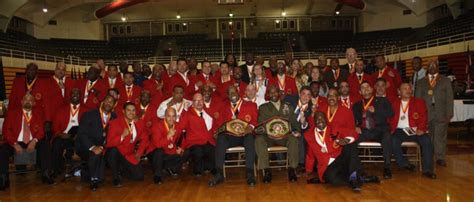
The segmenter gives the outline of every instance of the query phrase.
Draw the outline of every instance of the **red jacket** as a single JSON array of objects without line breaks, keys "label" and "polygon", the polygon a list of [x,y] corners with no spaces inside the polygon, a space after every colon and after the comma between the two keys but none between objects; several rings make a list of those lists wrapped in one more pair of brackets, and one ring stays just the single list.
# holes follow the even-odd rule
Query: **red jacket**
[{"label": "red jacket", "polygon": [[[150,134],[150,130],[156,118],[157,119],[158,119],[157,114],[157,109],[158,107],[156,105],[149,103],[144,113],[139,119],[144,125],[146,129],[146,133],[149,134]],[[136,108],[137,115],[140,115],[141,111],[141,105],[137,103]]]},{"label": "red jacket", "polygon": [[221,98],[216,96],[212,96],[209,107],[204,106],[204,110],[211,116],[217,120],[221,115],[222,112],[220,111],[222,106],[224,103]]},{"label": "red jacket", "polygon": [[227,90],[230,86],[234,85],[234,81],[235,82],[233,78],[232,77],[229,81],[223,82],[222,81],[220,75],[219,77],[215,76],[212,81],[216,86],[215,95],[219,97],[222,101],[223,100],[227,98]]},{"label": "red jacket", "polygon": [[[424,100],[419,98],[411,97],[409,102],[408,111],[408,116],[409,126],[412,127],[417,127],[417,129],[424,131],[428,131],[427,110]],[[397,99],[392,103],[392,107],[394,114],[394,115],[389,121],[393,133],[397,127],[400,116],[401,99]]]},{"label": "red jacket", "polygon": [[[283,89],[286,95],[294,95],[298,94],[298,92],[295,79],[289,76],[285,75],[285,80],[284,89]],[[280,88],[278,77],[278,76],[274,77],[270,77],[268,82],[268,86],[273,85],[274,85]]]},{"label": "red jacket", "polygon": [[203,73],[200,73],[196,75],[191,77],[191,80],[192,78],[194,84],[198,83],[200,81],[203,85],[206,84],[213,83],[213,77],[212,75],[208,75],[207,81]]},{"label": "red jacket", "polygon": [[352,109],[353,104],[357,102],[358,101],[360,100],[350,95],[347,98],[347,100],[344,100],[344,102],[346,102],[347,103],[343,103],[342,97],[339,97],[338,102],[341,105],[347,108],[348,105],[348,109]]},{"label": "red jacket", "polygon": [[350,96],[354,98],[355,100],[359,100],[362,99],[362,98],[359,91],[360,89],[360,84],[362,81],[366,81],[373,87],[375,83],[375,79],[374,79],[373,75],[368,75],[370,74],[363,73],[361,81],[359,81],[359,80],[356,73],[355,72],[351,74],[350,74],[347,80],[348,84],[349,82],[350,92]]},{"label": "red jacket", "polygon": [[326,116],[327,121],[327,125],[331,127],[335,135],[337,135],[342,138],[347,137],[352,140],[351,141],[351,142],[357,139],[358,135],[355,130],[355,122],[352,110],[345,107],[338,103],[338,107],[335,115],[332,121],[329,120],[328,109],[329,109],[329,105],[324,109],[322,111]]},{"label": "red jacket", "polygon": [[[254,102],[246,101],[242,100],[237,117],[239,119],[248,123],[252,124],[253,126],[257,126],[258,122],[257,123],[258,117],[258,111],[257,106]],[[228,121],[232,120],[233,115],[232,108],[230,101],[225,101],[227,102],[224,102],[220,110],[219,111],[220,113],[218,123],[217,125],[220,126],[224,123]]]},{"label": "red jacket", "polygon": [[[317,99],[317,104],[313,103],[312,104],[313,110],[312,108],[313,112],[319,111],[323,111],[322,110],[327,108],[328,104],[327,98],[323,96],[319,96],[315,99]],[[310,101],[313,102],[313,101],[314,100]]]},{"label": "red jacket", "polygon": [[[60,134],[62,134],[69,124],[71,112],[71,104],[65,104],[58,108],[55,115],[53,119],[52,130],[54,138],[58,136]],[[79,123],[82,116],[86,111],[79,104],[78,119],[78,123]]]},{"label": "red jacket", "polygon": [[[25,76],[21,76],[15,78],[12,85],[11,92],[9,98],[9,107],[8,105],[9,110],[14,109],[22,109],[21,102],[27,91],[26,78]],[[44,112],[45,106],[45,99],[48,95],[49,90],[47,84],[45,80],[37,77],[35,82],[31,88],[30,93],[34,96],[36,104],[35,107],[38,108]]]},{"label": "red jacket", "polygon": [[54,118],[59,106],[69,104],[71,91],[75,86],[75,81],[70,78],[66,77],[65,80],[64,87],[65,85],[64,95],[63,97],[62,92],[58,82],[55,80],[54,76],[50,76],[52,77],[46,79],[45,82],[48,87],[47,96],[45,96],[45,111],[46,121],[52,121]]},{"label": "red jacket", "polygon": [[136,85],[132,85],[131,91],[131,95],[128,95],[126,90],[126,86],[124,85],[119,88],[118,88],[120,96],[119,100],[118,101],[118,105],[119,105],[121,109],[124,103],[125,104],[127,102],[131,102],[137,104],[139,104],[140,103],[139,98],[141,91],[142,90],[140,86]]},{"label": "red jacket", "polygon": [[207,143],[214,145],[216,144],[216,141],[213,135],[214,135],[216,128],[217,124],[215,119],[213,119],[212,129],[208,130],[207,129],[204,119],[197,114],[195,109],[191,106],[187,111],[183,111],[180,118],[179,127],[186,131],[186,138],[182,147],[186,149],[191,147],[194,145],[203,145]]},{"label": "red jacket", "polygon": [[[136,128],[137,134],[136,138],[131,142],[132,134],[130,134],[121,141],[121,135],[124,130],[128,128],[127,122],[124,117],[120,117],[111,121],[110,121],[108,134],[107,135],[107,139],[106,148],[117,148],[120,153],[132,164],[136,165],[140,162],[135,157],[135,153],[140,156],[144,154],[149,142],[149,137],[144,131],[144,126],[142,122],[137,121],[134,123]],[[135,148],[138,142],[139,144],[137,151],[135,152]]]},{"label": "red jacket", "polygon": [[100,102],[104,99],[107,93],[107,88],[104,84],[104,83],[99,80],[97,80],[93,87],[89,90],[88,96],[86,101],[84,103],[85,96],[85,92],[90,81],[86,79],[83,79],[76,82],[77,89],[78,88],[79,88],[81,92],[81,101],[85,111],[91,110],[92,109],[96,109],[100,106]]},{"label": "red jacket", "polygon": [[[22,129],[23,117],[23,109],[9,109],[3,125],[2,132],[7,143],[12,146],[16,143],[19,135]],[[44,130],[44,116],[43,111],[34,108],[31,113],[30,128],[31,134],[33,139],[35,138],[41,140],[45,137]]]},{"label": "red jacket", "polygon": [[[399,73],[394,69],[390,67],[386,66],[384,70],[385,70],[381,76],[383,78],[387,81],[387,93],[386,91],[387,97],[398,97],[397,91],[402,82]],[[375,71],[372,75],[372,76],[375,80],[379,78],[379,71]],[[391,74],[392,76],[389,75]]]},{"label": "red jacket", "polygon": [[114,82],[113,87],[109,81],[109,79],[108,75],[102,79],[98,80],[102,83],[101,85],[105,86],[105,87],[107,90],[113,88],[119,89],[120,88],[125,85],[122,78],[120,74],[116,76],[115,83]]},{"label": "red jacket", "polygon": [[166,92],[167,89],[169,89],[169,87],[166,87],[170,84],[167,82],[165,82],[162,78],[163,85],[160,91],[157,89],[158,84],[156,80],[154,79],[148,79],[150,80],[145,80],[143,83],[143,90],[146,90],[150,92],[151,98],[151,103],[156,104],[154,105],[159,105],[162,101],[171,96],[171,92]]},{"label": "red jacket", "polygon": [[[166,128],[165,124],[165,120],[155,120],[155,121],[151,129],[150,141],[151,141],[147,150],[147,152],[151,152],[158,148],[162,148],[166,154],[171,155],[176,155],[177,153],[177,148],[176,143],[180,137],[182,129],[179,128],[179,124],[175,123],[175,125],[176,133],[171,141],[167,139],[168,130]],[[173,143],[173,147],[171,149],[167,146]]]},{"label": "red jacket", "polygon": [[178,85],[184,87],[184,97],[191,100],[195,91],[195,84],[193,83],[190,75],[188,71],[187,77],[189,82],[187,84],[184,78],[182,77],[180,73],[177,73],[175,74],[170,78],[169,79],[170,84],[168,88],[168,92],[173,92],[173,88]]}]

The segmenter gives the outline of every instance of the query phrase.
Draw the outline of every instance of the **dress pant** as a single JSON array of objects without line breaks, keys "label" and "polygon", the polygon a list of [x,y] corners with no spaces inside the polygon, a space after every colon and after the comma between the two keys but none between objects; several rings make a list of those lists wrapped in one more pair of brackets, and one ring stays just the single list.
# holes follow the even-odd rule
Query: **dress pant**
[{"label": "dress pant", "polygon": [[81,172],[81,179],[87,182],[91,181],[89,180],[103,181],[104,179],[105,162],[104,157],[102,153],[97,155],[91,151],[89,151],[89,148],[81,148],[76,151],[79,156],[81,160],[87,162],[87,165],[82,167]]},{"label": "dress pant", "polygon": [[[300,165],[304,165],[305,164],[306,152],[306,141],[304,137],[300,137],[298,140],[298,153],[299,163]],[[302,135],[304,135],[304,132],[301,132]]]},{"label": "dress pant", "polygon": [[357,144],[361,142],[370,141],[375,141],[381,143],[383,152],[384,164],[384,168],[390,168],[391,163],[392,147],[392,138],[389,129],[380,127],[381,128],[369,129],[371,130],[366,129],[362,129],[362,132],[357,140]]},{"label": "dress pant", "polygon": [[351,176],[355,174],[354,172],[361,174],[362,170],[362,166],[358,154],[357,143],[352,143],[344,146],[341,153],[327,168],[323,175],[323,178],[326,183],[338,186],[343,185],[347,185]]},{"label": "dress pant", "polygon": [[[51,169],[51,150],[50,146],[46,141],[42,140],[41,140],[36,143],[36,151],[37,159],[39,159],[39,166],[43,174]],[[8,179],[9,167],[9,158],[14,155],[15,151],[15,149],[10,145],[6,143],[5,143],[1,145],[0,146],[0,176],[5,176],[6,179]],[[18,144],[25,150],[22,152],[26,152],[27,145],[21,142]]]},{"label": "dress pant", "polygon": [[[298,152],[298,147],[299,141],[297,137],[290,135],[283,139],[277,140],[271,139],[267,137],[269,136],[263,135],[257,135],[255,139],[255,145],[257,157],[258,157],[259,165],[258,169],[265,169],[269,168],[269,159],[268,148],[272,146],[277,145],[284,146],[288,148],[288,154],[289,166],[292,168],[297,168],[299,160]],[[304,137],[299,137],[300,139]]]},{"label": "dress pant", "polygon": [[124,176],[132,180],[143,180],[144,178],[144,173],[143,168],[140,162],[139,163],[135,165],[131,163],[119,152],[117,148],[109,148],[106,153],[106,157],[108,165],[111,167],[113,179],[118,179],[122,176]]},{"label": "dress pant", "polygon": [[433,145],[430,136],[426,134],[419,136],[417,135],[409,136],[401,129],[396,129],[392,137],[393,152],[395,156],[398,166],[403,167],[408,165],[409,163],[408,161],[403,155],[402,147],[401,146],[402,142],[408,141],[412,141],[416,142],[420,145],[422,154],[422,164],[423,172],[433,172]]},{"label": "dress pant", "polygon": [[175,172],[179,172],[181,165],[181,156],[177,155],[178,154],[174,155],[166,154],[162,148],[158,148],[149,153],[149,156],[152,161],[152,166],[154,171],[154,175],[160,177],[162,172],[163,168],[168,168]]},{"label": "dress pant", "polygon": [[431,137],[432,142],[434,146],[434,158],[437,160],[445,160],[446,150],[447,143],[448,123],[441,121],[433,120],[429,122],[429,133]]},{"label": "dress pant", "polygon": [[202,173],[204,169],[205,170],[211,170],[211,171],[215,169],[215,147],[212,145],[208,143],[201,145],[194,145],[190,147],[189,152],[193,165],[193,174]]},{"label": "dress pant", "polygon": [[246,168],[254,170],[255,156],[255,139],[254,135],[250,134],[242,137],[238,137],[223,133],[218,135],[215,155],[216,163],[216,169],[223,169],[226,154],[226,150],[231,147],[242,146],[245,148]]},{"label": "dress pant", "polygon": [[[65,139],[58,137],[53,140],[52,149],[52,164],[53,172],[54,170],[56,174],[60,173],[64,170],[65,160],[68,159],[72,159],[72,157],[74,153],[73,149],[74,147],[74,139],[70,138]],[[65,149],[66,153],[64,154]]]}]

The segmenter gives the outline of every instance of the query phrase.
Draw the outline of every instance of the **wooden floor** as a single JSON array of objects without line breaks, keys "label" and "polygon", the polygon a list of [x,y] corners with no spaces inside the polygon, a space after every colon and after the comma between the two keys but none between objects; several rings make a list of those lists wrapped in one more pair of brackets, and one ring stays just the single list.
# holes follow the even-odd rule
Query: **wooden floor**
[{"label": "wooden floor", "polygon": [[[0,201],[97,201],[101,200],[112,201],[228,201],[474,201],[474,141],[459,141],[455,138],[448,141],[449,154],[447,158],[448,167],[438,167],[434,168],[439,179],[433,180],[422,177],[420,172],[411,173],[399,169],[393,164],[393,179],[383,181],[379,184],[365,184],[360,194],[354,193],[347,187],[334,187],[326,185],[312,185],[306,184],[306,177],[300,177],[297,183],[288,183],[285,171],[274,171],[274,181],[270,184],[262,184],[260,173],[257,186],[252,188],[248,187],[245,183],[243,169],[236,168],[228,171],[226,183],[214,188],[208,188],[207,183],[211,176],[206,175],[198,179],[193,177],[186,173],[176,179],[165,178],[162,185],[154,185],[151,178],[151,172],[148,168],[145,182],[133,182],[124,180],[122,188],[114,188],[111,183],[110,175],[107,180],[95,193],[89,190],[88,184],[80,183],[78,177],[50,186],[41,184],[36,174],[32,173],[22,176],[11,176],[12,182],[11,188],[6,191],[0,191]],[[382,173],[380,164],[376,165],[367,165],[369,173],[380,176]]]}]

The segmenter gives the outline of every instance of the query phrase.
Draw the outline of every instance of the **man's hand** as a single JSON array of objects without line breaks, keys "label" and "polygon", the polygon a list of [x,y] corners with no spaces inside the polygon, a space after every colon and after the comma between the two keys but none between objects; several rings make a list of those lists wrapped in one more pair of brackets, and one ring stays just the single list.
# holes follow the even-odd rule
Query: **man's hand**
[{"label": "man's hand", "polygon": [[176,101],[174,99],[170,99],[172,100],[167,104],[167,107],[170,107],[174,105],[175,103],[176,105]]},{"label": "man's hand", "polygon": [[177,153],[178,155],[182,155],[184,152],[184,150],[180,147],[177,148]]},{"label": "man's hand", "polygon": [[93,146],[92,151],[95,155],[97,155],[101,154],[103,150],[102,147],[98,146]]},{"label": "man's hand", "polygon": [[122,133],[121,135],[121,139],[123,139],[131,133],[129,132],[128,128],[125,128]]},{"label": "man's hand", "polygon": [[349,139],[345,138],[340,138],[338,139],[337,140],[337,144],[343,146],[349,144]]},{"label": "man's hand", "polygon": [[416,131],[416,135],[420,136],[425,134],[425,132],[421,130],[417,129]]},{"label": "man's hand", "polygon": [[361,134],[362,132],[361,128],[360,127],[356,127],[355,129],[358,134]]},{"label": "man's hand", "polygon": [[197,85],[195,86],[199,88],[203,85],[202,81],[198,81],[195,85]]},{"label": "man's hand", "polygon": [[167,138],[169,141],[172,141],[175,134],[176,134],[176,130],[173,128],[172,128],[168,131]]},{"label": "man's hand", "polygon": [[211,82],[207,84],[214,90],[217,88],[215,84]]},{"label": "man's hand", "polygon": [[394,73],[391,71],[389,71],[388,74],[390,77],[395,77]]},{"label": "man's hand", "polygon": [[300,113],[299,117],[300,116],[299,122],[301,122],[299,123],[303,125],[306,124],[306,118],[303,113]]},{"label": "man's hand", "polygon": [[158,91],[160,91],[163,87],[163,82],[161,82],[157,84],[156,89]]},{"label": "man's hand", "polygon": [[20,154],[23,152],[23,148],[18,144],[14,144],[13,146],[15,150],[15,153]]},{"label": "man's hand", "polygon": [[297,131],[293,131],[292,134],[294,137],[300,137],[301,135],[301,133]]},{"label": "man's hand", "polygon": [[375,110],[374,106],[371,106],[367,109],[371,112],[374,113],[375,111]]},{"label": "man's hand", "polygon": [[34,150],[36,146],[37,141],[33,140],[32,141],[31,140],[27,146],[27,152],[29,152],[29,153],[34,151]]},{"label": "man's hand", "polygon": [[245,129],[245,134],[249,134],[253,132],[253,127],[249,125],[247,125],[247,127]]},{"label": "man's hand", "polygon": [[136,153],[135,154],[134,156],[136,160],[140,161],[141,157],[141,156]]}]

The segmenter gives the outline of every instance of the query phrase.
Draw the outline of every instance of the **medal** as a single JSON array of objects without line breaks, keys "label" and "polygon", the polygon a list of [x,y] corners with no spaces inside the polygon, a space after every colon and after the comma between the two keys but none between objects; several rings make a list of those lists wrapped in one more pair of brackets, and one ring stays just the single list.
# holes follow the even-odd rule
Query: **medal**
[{"label": "medal", "polygon": [[76,122],[77,121],[73,119],[72,118],[71,123],[75,124]]},{"label": "medal", "polygon": [[406,120],[404,119],[406,118],[404,114],[403,117],[402,115],[400,119],[402,120]]},{"label": "medal", "polygon": [[405,120],[406,116],[404,115],[407,113],[409,106],[410,101],[408,101],[405,108],[404,106],[403,108],[403,102],[399,103],[401,104],[403,114],[400,118],[401,120]]},{"label": "medal", "polygon": [[322,147],[321,150],[322,153],[327,153],[328,152],[326,147]]},{"label": "medal", "polygon": [[431,90],[428,90],[427,94],[428,92],[428,95],[432,96],[430,95],[433,95],[433,90],[429,89]]},{"label": "medal", "polygon": [[338,85],[338,83],[336,82],[334,82],[334,87],[337,87]]},{"label": "medal", "polygon": [[169,144],[168,147],[170,149],[174,148],[174,145],[173,144]]}]

